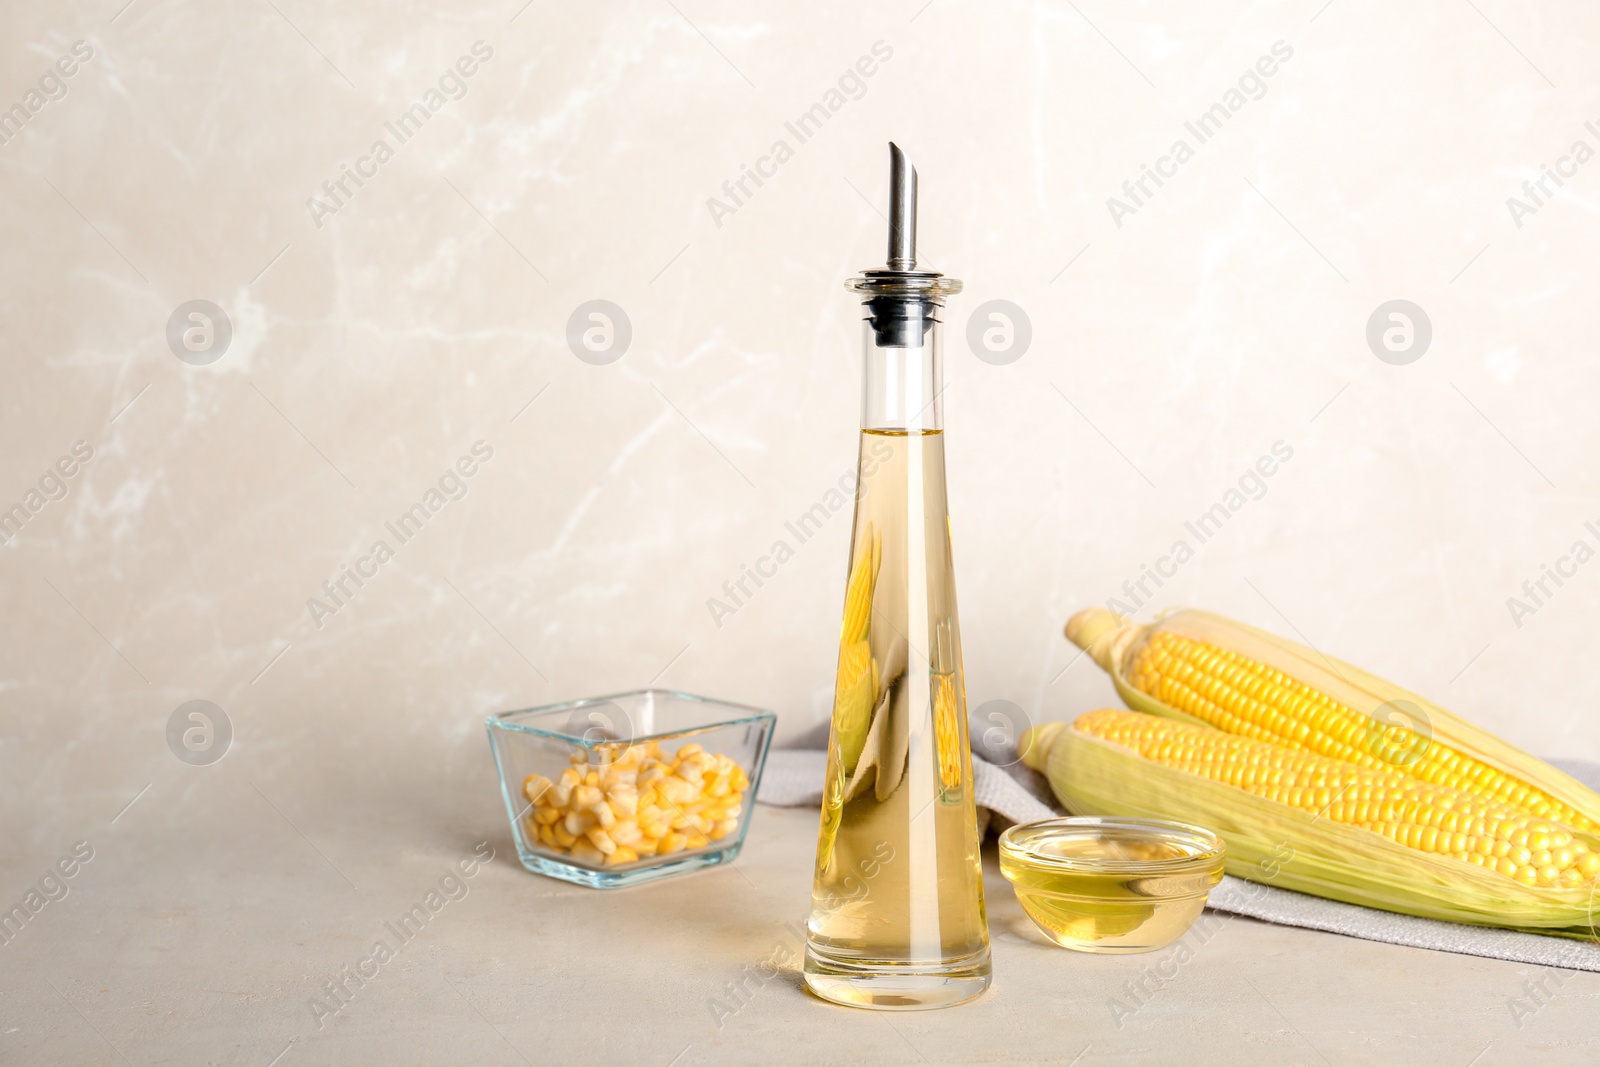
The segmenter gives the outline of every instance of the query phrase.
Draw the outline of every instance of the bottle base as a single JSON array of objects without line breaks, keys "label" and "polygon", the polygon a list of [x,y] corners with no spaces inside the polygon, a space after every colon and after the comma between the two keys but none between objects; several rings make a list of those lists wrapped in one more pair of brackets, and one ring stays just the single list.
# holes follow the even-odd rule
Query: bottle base
[{"label": "bottle base", "polygon": [[925,1010],[953,1006],[975,998],[988,988],[993,978],[988,948],[963,960],[944,962],[934,967],[897,963],[866,963],[827,956],[808,944],[806,952],[803,975],[807,989],[822,999],[842,1005],[881,1010]]}]

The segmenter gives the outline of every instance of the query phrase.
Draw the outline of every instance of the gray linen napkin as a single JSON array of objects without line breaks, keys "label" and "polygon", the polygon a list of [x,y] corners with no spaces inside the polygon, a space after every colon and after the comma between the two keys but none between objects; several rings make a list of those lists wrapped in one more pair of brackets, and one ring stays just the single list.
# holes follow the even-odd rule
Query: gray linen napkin
[{"label": "gray linen napkin", "polygon": [[[1210,908],[1271,922],[1406,946],[1468,954],[1563,969],[1600,972],[1600,944],[1447,922],[1391,913],[1225,876],[1207,900]],[[980,830],[1062,815],[1044,777],[1018,762],[1002,767],[975,754],[973,760],[975,798],[979,807]],[[757,793],[758,802],[781,806],[820,805],[826,764],[827,723],[800,739],[798,747],[771,751]],[[1600,789],[1600,765],[1552,760],[1553,764],[1593,788]],[[1600,924],[1600,898],[1597,894],[1595,921]]]}]

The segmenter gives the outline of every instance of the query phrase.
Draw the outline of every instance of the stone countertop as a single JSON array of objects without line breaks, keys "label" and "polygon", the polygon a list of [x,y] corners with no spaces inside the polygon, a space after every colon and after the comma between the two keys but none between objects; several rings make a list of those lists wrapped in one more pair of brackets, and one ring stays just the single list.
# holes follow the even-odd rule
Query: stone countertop
[{"label": "stone countertop", "polygon": [[[224,778],[164,774],[123,813],[79,834],[93,854],[21,930],[1,949],[0,1062],[24,1064],[212,1064],[299,1067],[314,1064],[564,1063],[961,1064],[1399,1064],[1491,1067],[1537,1056],[1541,1065],[1600,1063],[1599,977],[1373,943],[1207,912],[1211,933],[1176,967],[1168,953],[1114,957],[1078,955],[1042,942],[985,855],[996,983],[979,1001],[938,1012],[880,1013],[827,1005],[802,991],[796,970],[808,900],[816,811],[758,806],[746,852],[735,864],[635,888],[603,893],[540,877],[520,868],[493,799],[480,790],[443,790],[462,799],[442,811],[367,782],[345,790],[321,777],[301,785],[237,772]],[[401,916],[417,905],[435,908],[422,928],[396,935]],[[344,977],[348,1000],[329,997],[326,984]],[[760,977],[767,960],[780,965],[777,977]]]}]

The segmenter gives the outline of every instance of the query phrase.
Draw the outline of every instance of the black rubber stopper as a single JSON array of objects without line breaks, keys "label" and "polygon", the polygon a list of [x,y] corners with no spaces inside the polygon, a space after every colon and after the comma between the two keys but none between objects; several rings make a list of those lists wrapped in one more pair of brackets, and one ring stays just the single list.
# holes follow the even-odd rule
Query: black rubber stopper
[{"label": "black rubber stopper", "polygon": [[915,296],[876,296],[866,302],[873,328],[877,347],[918,348],[923,346],[922,334],[926,333],[937,319],[937,305],[931,300]]}]

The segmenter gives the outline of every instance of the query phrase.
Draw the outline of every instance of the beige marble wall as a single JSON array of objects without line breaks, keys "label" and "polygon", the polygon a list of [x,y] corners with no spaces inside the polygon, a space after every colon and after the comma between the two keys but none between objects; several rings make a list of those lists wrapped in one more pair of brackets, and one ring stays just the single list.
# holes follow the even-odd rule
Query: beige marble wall
[{"label": "beige marble wall", "polygon": [[[1071,611],[1119,595],[1278,442],[1293,455],[1140,609],[1202,604],[1308,642],[1414,687],[1538,753],[1600,758],[1592,658],[1600,562],[1586,562],[1530,614],[1514,620],[1506,601],[1581,540],[1600,548],[1593,301],[1600,163],[1571,157],[1575,141],[1600,150],[1600,10],[1580,2],[964,5],[947,1],[750,7],[689,0],[628,5],[110,2],[10,7],[0,37],[0,106],[21,105],[27,122],[2,146],[0,509],[22,504],[27,522],[1,549],[0,689],[5,777],[28,788],[2,849],[53,855],[72,821],[181,774],[163,732],[180,703],[207,698],[228,712],[241,773],[293,783],[328,801],[403,767],[419,791],[442,760],[494,810],[480,720],[485,712],[656,683],[776,708],[789,737],[826,714],[849,518],[837,515],[736,612],[715,620],[708,606],[853,464],[857,396],[856,307],[842,279],[882,260],[887,140],[905,145],[920,169],[925,258],[968,286],[948,307],[949,463],[970,704],[1010,699],[1037,717],[1063,717],[1113,699],[1105,679],[1059,636]],[[1425,310],[1432,342],[1413,363],[1381,362],[1365,338],[1370,315],[1394,298]],[[1024,309],[1032,343],[1014,363],[979,360],[965,340],[973,309],[997,299]],[[581,361],[566,341],[568,316],[597,298],[624,310],[632,339],[615,363]],[[232,337],[182,336],[194,300],[222,308]],[[1545,164],[1570,174],[1535,205],[1521,189]],[[384,526],[420,502],[428,521],[404,544]],[[370,575],[336,604],[321,587],[358,565]],[[1226,118],[1204,143],[1186,127],[1219,103]],[[819,103],[827,115],[803,142],[787,126]],[[723,189],[758,164],[769,176],[734,199]],[[1146,164],[1169,176],[1128,195]]]}]

